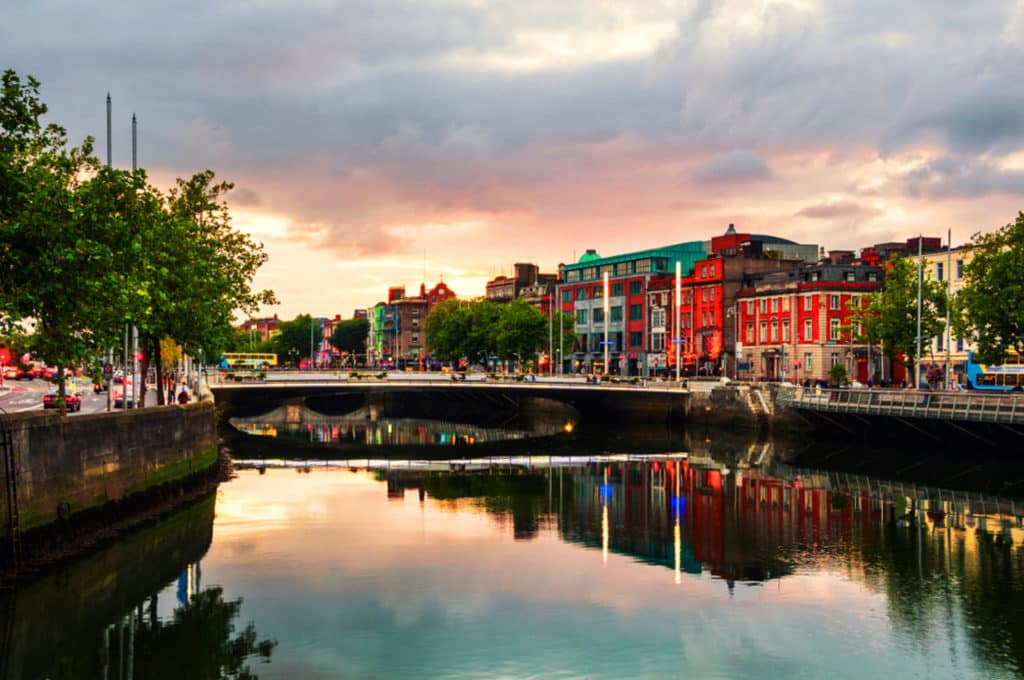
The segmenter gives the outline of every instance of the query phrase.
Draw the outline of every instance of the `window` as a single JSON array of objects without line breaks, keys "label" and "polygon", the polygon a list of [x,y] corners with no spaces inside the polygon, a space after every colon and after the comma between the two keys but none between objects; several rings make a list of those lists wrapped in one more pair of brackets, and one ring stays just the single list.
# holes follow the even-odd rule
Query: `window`
[{"label": "window", "polygon": [[812,339],[812,321],[809,319],[804,319],[804,341],[809,343]]},{"label": "window", "polygon": [[804,368],[805,372],[809,373],[813,371],[813,355],[810,353],[804,353]]},{"label": "window", "polygon": [[592,295],[593,299],[603,298],[603,286],[596,286],[593,288]]},{"label": "window", "polygon": [[632,273],[632,262],[623,262],[615,265],[615,274],[618,276],[627,275]]},{"label": "window", "polygon": [[631,304],[629,308],[629,317],[631,321],[637,321],[642,320],[643,310],[641,304]]},{"label": "window", "polygon": [[642,285],[643,285],[641,281],[632,281],[630,284],[630,295],[638,295],[642,293]]},{"label": "window", "polygon": [[813,305],[812,296],[804,296],[804,311],[812,311]]},{"label": "window", "polygon": [[576,324],[587,324],[587,309],[581,308],[576,311]]},{"label": "window", "polygon": [[782,338],[783,342],[790,342],[790,324],[789,320],[783,320],[782,329]]},{"label": "window", "polygon": [[851,271],[845,273],[845,281],[850,282],[854,282],[856,278],[855,276],[855,272]]},{"label": "window", "polygon": [[596,269],[593,267],[587,267],[582,270],[582,280],[591,280],[596,278]]},{"label": "window", "polygon": [[830,356],[831,363],[830,366],[834,367],[840,363],[839,354],[834,352]]},{"label": "window", "polygon": [[943,351],[943,336],[944,335],[940,334],[936,336],[936,352],[940,352]]},{"label": "window", "polygon": [[754,314],[754,302],[752,301],[748,301],[747,304],[747,312],[750,316]]},{"label": "window", "polygon": [[646,259],[635,261],[635,273],[645,273],[651,271],[651,260]]},{"label": "window", "polygon": [[830,309],[834,310],[838,310],[840,307],[840,296],[834,294],[829,296],[829,305]]},{"label": "window", "polygon": [[851,309],[859,309],[859,296],[855,295],[852,295],[849,302]]},{"label": "window", "polygon": [[840,319],[830,319],[830,340],[839,340],[839,331]]},{"label": "window", "polygon": [[762,344],[767,342],[767,321],[760,321],[760,331],[759,340]]},{"label": "window", "polygon": [[751,321],[746,324],[746,339],[745,341],[749,344],[753,344],[754,340],[754,325]]},{"label": "window", "polygon": [[708,325],[708,317],[707,312],[703,312],[702,315],[702,326],[705,327]]},{"label": "window", "polygon": [[875,272],[869,272],[867,275],[867,280],[870,282],[877,282],[877,273]]},{"label": "window", "polygon": [[703,302],[707,302],[707,288],[702,288],[701,291],[701,298]]},{"label": "window", "polygon": [[658,309],[652,310],[651,315],[651,327],[664,327],[665,323],[665,313],[664,309]]},{"label": "window", "polygon": [[607,265],[602,265],[600,268],[600,274],[603,276],[606,272],[610,277],[613,272],[613,266],[609,264]]},{"label": "window", "polygon": [[706,265],[705,265],[701,267],[701,278],[707,278],[707,269]]},{"label": "window", "polygon": [[810,277],[810,281],[813,282],[817,282],[819,279],[819,273],[817,272],[811,272]]},{"label": "window", "polygon": [[936,281],[944,281],[944,263],[938,261],[935,268],[936,276]]},{"label": "window", "polygon": [[593,309],[593,324],[600,324],[604,322],[604,312],[603,308],[598,307]]},{"label": "window", "polygon": [[571,298],[572,290],[563,290],[561,293],[561,301],[564,303],[571,302]]},{"label": "window", "polygon": [[766,314],[768,311],[768,302],[767,298],[761,300],[761,313]]},{"label": "window", "polygon": [[415,332],[411,335],[412,342],[418,342],[419,340],[419,334]]},{"label": "window", "polygon": [[651,340],[651,351],[663,351],[665,348],[665,337],[664,333],[660,332],[652,333]]},{"label": "window", "polygon": [[778,312],[779,310],[779,298],[774,298],[771,300],[772,312]]},{"label": "window", "polygon": [[615,283],[611,285],[611,295],[614,297],[620,297],[624,295],[624,283]]},{"label": "window", "polygon": [[638,332],[630,332],[629,339],[629,343],[630,347],[635,348],[639,348],[642,343],[642,333],[637,331]]},{"label": "window", "polygon": [[710,277],[714,277],[716,273],[716,268],[715,264],[711,264],[710,266],[709,273]]},{"label": "window", "polygon": [[588,299],[588,288],[577,288],[576,291],[576,300],[584,300]]},{"label": "window", "polygon": [[955,277],[958,281],[963,279],[964,260],[958,258],[955,265]]},{"label": "window", "polygon": [[715,288],[711,286],[709,293],[709,300],[714,302],[715,298]]},{"label": "window", "polygon": [[778,335],[779,327],[777,318],[771,321],[771,342],[778,342]]},{"label": "window", "polygon": [[958,337],[956,343],[956,347],[958,352],[959,352],[964,350],[964,342],[963,338]]},{"label": "window", "polygon": [[611,306],[610,309],[610,322],[621,322],[623,319],[623,310],[622,306]]},{"label": "window", "polygon": [[580,270],[571,270],[566,272],[566,281],[571,282],[575,282],[580,280]]}]

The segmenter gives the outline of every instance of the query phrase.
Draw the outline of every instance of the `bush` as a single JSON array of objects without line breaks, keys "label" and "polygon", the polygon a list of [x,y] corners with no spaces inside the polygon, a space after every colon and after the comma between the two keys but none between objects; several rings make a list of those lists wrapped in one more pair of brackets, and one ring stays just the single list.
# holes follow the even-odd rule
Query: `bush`
[{"label": "bush", "polygon": [[600,378],[601,382],[607,382],[611,380],[611,378],[610,374],[604,373],[606,374],[602,374]]},{"label": "bush", "polygon": [[381,371],[383,372],[380,372],[375,376],[379,379],[385,379],[388,377],[388,373],[385,371]]}]

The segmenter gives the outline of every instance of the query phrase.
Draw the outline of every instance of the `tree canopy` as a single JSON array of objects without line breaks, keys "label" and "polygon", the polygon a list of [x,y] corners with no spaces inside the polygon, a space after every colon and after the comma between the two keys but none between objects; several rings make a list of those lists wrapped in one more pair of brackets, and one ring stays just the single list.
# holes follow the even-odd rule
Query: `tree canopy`
[{"label": "tree canopy", "polygon": [[169,338],[193,355],[222,343],[231,335],[235,312],[251,313],[262,304],[276,303],[273,292],[252,290],[253,276],[266,259],[262,246],[232,228],[224,196],[233,185],[217,181],[209,169],[182,180],[166,195],[148,184],[145,170],[127,171],[106,167],[94,155],[91,137],[76,147],[69,146],[63,127],[40,122],[47,109],[39,97],[39,82],[29,76],[24,83],[13,70],[4,71],[0,96],[0,323],[8,334],[27,322],[33,327],[27,347],[38,358],[61,369],[119,346],[126,321],[138,327],[146,354],[160,355],[160,341]]},{"label": "tree canopy", "polygon": [[331,345],[339,351],[351,354],[363,354],[366,350],[366,343],[371,325],[367,319],[349,319],[335,325],[330,338]]},{"label": "tree canopy", "polygon": [[529,361],[535,359],[539,351],[548,347],[548,321],[543,314],[524,301],[515,301],[506,305],[485,301],[470,301],[450,299],[440,303],[433,308],[424,323],[433,356],[438,359],[455,361],[464,358],[473,363],[485,363],[491,357],[509,360]]},{"label": "tree canopy", "polygon": [[976,234],[972,240],[973,257],[964,267],[965,284],[957,296],[956,306],[959,311],[956,327],[959,336],[974,335],[979,360],[985,363],[1002,363],[1009,349],[1024,354],[1024,211],[1014,221],[994,232]]},{"label": "tree canopy", "polygon": [[[886,275],[883,290],[869,295],[866,307],[854,315],[863,328],[862,337],[872,344],[880,345],[884,354],[891,359],[903,358],[908,361],[915,356],[917,332],[917,309],[918,265],[910,258],[898,258],[892,261]],[[944,285],[926,276],[922,281],[921,343],[922,350],[928,347],[933,339],[944,331],[946,297]],[[928,267],[923,264],[923,268],[926,272]]]}]

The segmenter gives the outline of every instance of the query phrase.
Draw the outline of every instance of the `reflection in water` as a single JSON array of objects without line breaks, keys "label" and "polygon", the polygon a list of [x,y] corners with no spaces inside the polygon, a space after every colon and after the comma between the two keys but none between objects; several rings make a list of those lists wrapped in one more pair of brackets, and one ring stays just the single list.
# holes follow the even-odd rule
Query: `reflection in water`
[{"label": "reflection in water", "polygon": [[265,677],[648,677],[687,676],[743,678],[880,676],[991,678],[1024,674],[1024,512],[1013,500],[782,465],[761,445],[719,456],[690,454],[464,457],[447,460],[238,460],[238,476],[220,487],[214,518],[213,497],[53,576],[0,596],[4,620],[3,677],[45,677]]},{"label": "reflection in water", "polygon": [[[808,627],[801,645],[810,649],[845,644],[830,627],[841,631],[866,614],[876,593],[884,598],[887,624],[871,631],[865,642],[885,648],[875,662],[897,663],[912,676],[928,668],[947,668],[934,677],[993,677],[1024,671],[1024,509],[1010,499],[966,494],[791,467],[766,461],[762,466],[695,456],[670,456],[616,456],[464,458],[442,461],[334,460],[321,463],[261,460],[248,463],[262,468],[278,466],[358,476],[365,469],[381,484],[379,493],[395,502],[405,498],[405,490],[415,490],[420,512],[438,512],[461,518],[484,512],[500,531],[511,524],[514,539],[537,541],[536,557],[526,558],[538,572],[531,598],[545,591],[543,561],[556,559],[545,539],[548,535],[599,552],[599,564],[610,569],[616,555],[672,571],[668,583],[688,589],[686,608],[710,606],[692,595],[693,579],[724,586],[731,600],[737,584],[772,585],[761,597],[795,619],[769,625]],[[858,665],[877,651],[866,647],[842,651],[849,665],[829,674],[858,677],[867,672]],[[386,516],[407,517],[400,504],[379,509],[385,517],[364,518],[386,533],[395,531]],[[641,573],[616,571],[614,587],[633,593],[630,582]],[[656,612],[660,605],[645,600],[640,588],[633,604]],[[793,609],[787,598],[797,597],[813,605],[811,610]],[[735,673],[743,677],[769,677],[779,674],[767,666],[763,672]],[[332,493],[344,493],[345,486],[331,485]],[[494,560],[482,553],[478,559],[488,565]],[[579,568],[555,563],[553,569]]]},{"label": "reflection in water", "polygon": [[248,661],[253,657],[269,661],[275,641],[259,640],[252,622],[236,636],[234,626],[243,600],[225,601],[220,586],[202,588],[200,559],[210,547],[214,516],[214,496],[210,497],[171,515],[155,525],[125,537],[74,564],[67,565],[13,591],[0,591],[0,629],[3,635],[0,651],[0,678],[216,678],[220,677],[255,678]]},{"label": "reflection in water", "polygon": [[515,440],[551,434],[565,428],[564,424],[535,427],[529,430],[487,427],[463,423],[407,418],[375,418],[367,409],[343,416],[325,416],[303,408],[281,408],[273,413],[255,418],[234,418],[229,422],[244,434],[295,439],[322,444],[338,444],[353,443],[376,447],[413,445],[422,446],[464,446],[482,443]]}]

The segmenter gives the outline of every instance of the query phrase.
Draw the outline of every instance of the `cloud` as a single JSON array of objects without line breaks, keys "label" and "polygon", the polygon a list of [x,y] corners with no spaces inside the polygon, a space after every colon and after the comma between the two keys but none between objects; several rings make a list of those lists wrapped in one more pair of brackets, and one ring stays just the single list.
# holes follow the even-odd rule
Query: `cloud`
[{"label": "cloud", "polygon": [[257,206],[261,204],[261,199],[258,193],[252,189],[247,187],[238,187],[230,195],[229,199],[232,204],[249,207],[253,206]]},{"label": "cloud", "polygon": [[847,200],[836,200],[805,207],[798,211],[794,216],[815,219],[821,219],[825,220],[843,217],[862,218],[868,218],[884,214],[884,211],[876,207],[863,205]]},{"label": "cloud", "polygon": [[756,155],[748,151],[739,150],[717,155],[694,169],[689,177],[698,184],[735,184],[764,181],[770,179],[772,174],[765,162]]},{"label": "cloud", "polygon": [[995,194],[1010,194],[1018,197],[1024,193],[1024,169],[1001,167],[991,159],[950,155],[945,155],[934,159],[905,174],[898,183],[908,196],[935,199],[955,197],[960,198],[981,198]]}]

